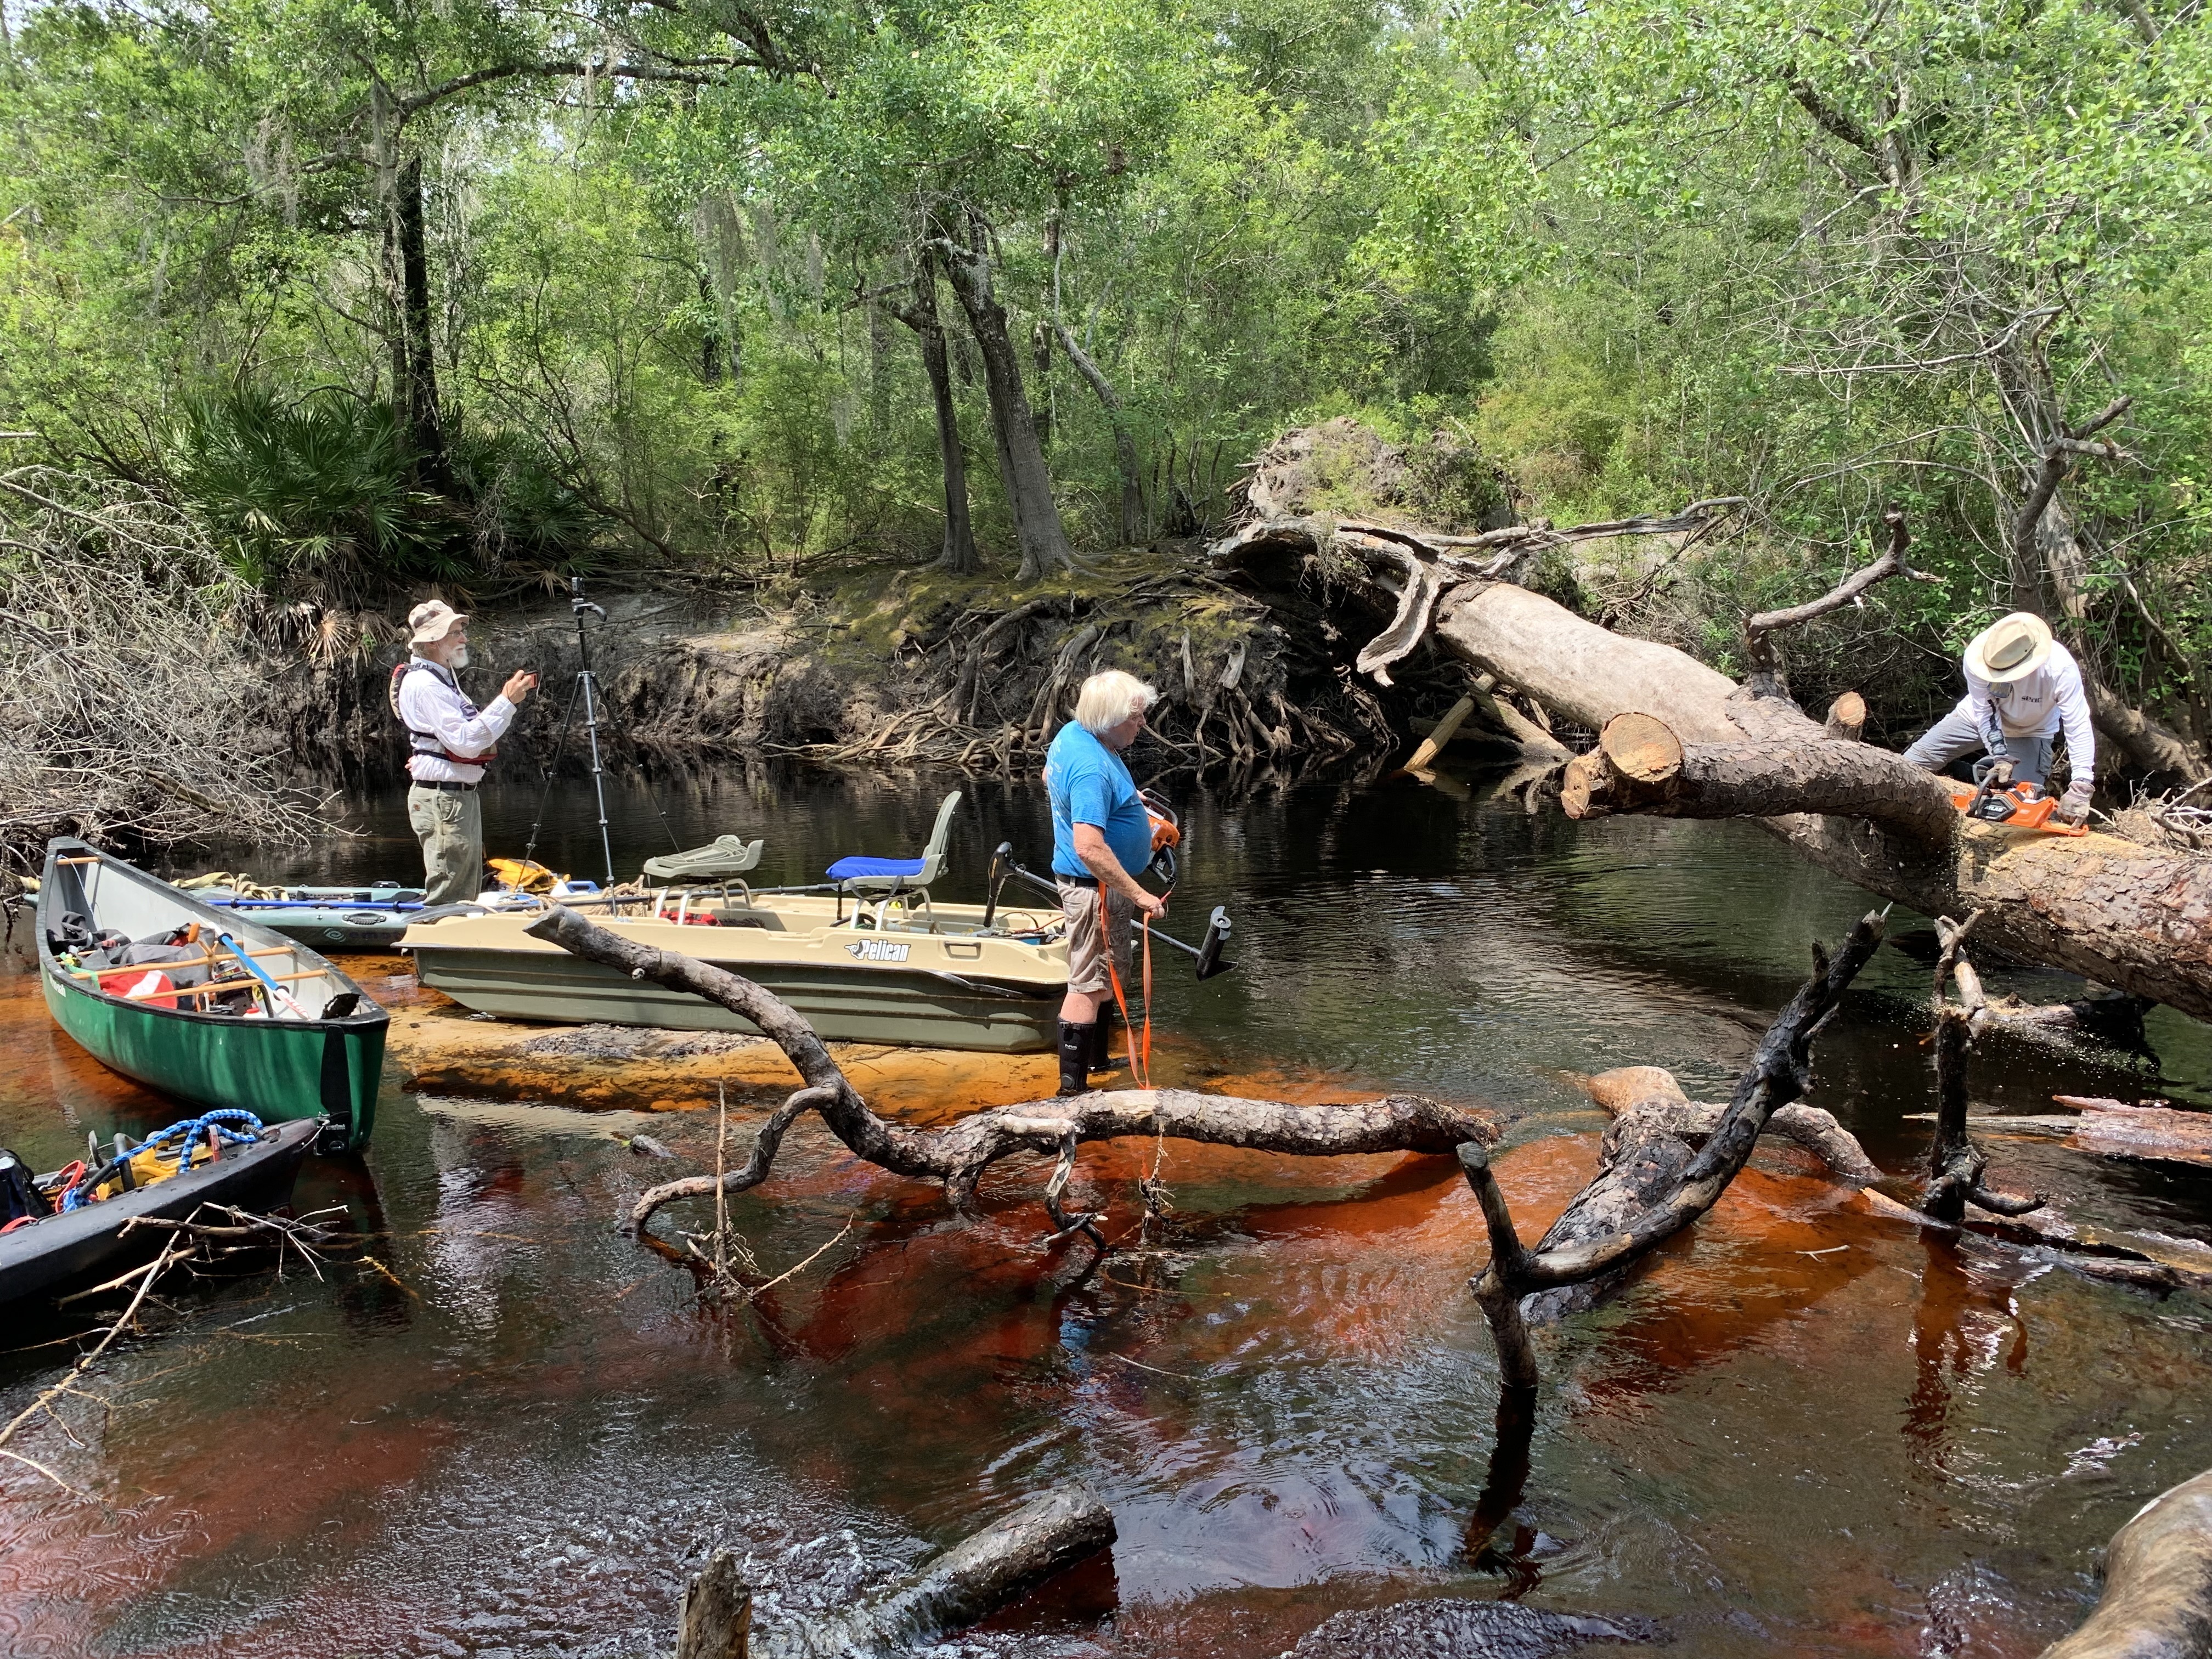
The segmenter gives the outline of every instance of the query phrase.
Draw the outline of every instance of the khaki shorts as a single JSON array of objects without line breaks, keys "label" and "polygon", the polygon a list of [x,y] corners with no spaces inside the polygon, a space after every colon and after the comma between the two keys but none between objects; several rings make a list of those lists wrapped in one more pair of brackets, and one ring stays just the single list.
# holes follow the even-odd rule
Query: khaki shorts
[{"label": "khaki shorts", "polygon": [[[1068,921],[1069,991],[1089,995],[1104,995],[1111,991],[1103,935],[1100,927],[1099,887],[1081,886],[1061,876],[1057,878],[1062,909]],[[1108,930],[1126,990],[1131,956],[1133,905],[1120,893],[1109,892]]]}]

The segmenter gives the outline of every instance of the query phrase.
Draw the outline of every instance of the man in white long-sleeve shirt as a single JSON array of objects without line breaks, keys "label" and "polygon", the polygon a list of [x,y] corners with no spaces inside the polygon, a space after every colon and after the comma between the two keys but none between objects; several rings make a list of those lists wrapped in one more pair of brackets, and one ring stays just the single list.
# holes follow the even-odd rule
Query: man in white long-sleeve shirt
[{"label": "man in white long-sleeve shirt", "polygon": [[397,674],[394,707],[410,738],[409,817],[423,850],[426,875],[425,904],[432,906],[474,899],[482,890],[484,865],[481,806],[477,789],[496,745],[538,681],[528,671],[510,675],[497,698],[480,712],[460,689],[456,671],[467,665],[466,617],[440,601],[429,601],[410,611],[411,657]]},{"label": "man in white long-sleeve shirt", "polygon": [[2086,819],[2094,792],[2095,738],[2090,708],[2078,665],[2040,617],[2022,611],[2005,617],[1971,641],[1963,658],[1968,694],[1954,708],[1909,749],[1905,758],[1927,770],[1940,771],[1963,756],[1986,751],[1997,787],[2018,779],[2046,789],[2054,739],[2063,732],[2072,771],[2057,816],[2076,824]]}]

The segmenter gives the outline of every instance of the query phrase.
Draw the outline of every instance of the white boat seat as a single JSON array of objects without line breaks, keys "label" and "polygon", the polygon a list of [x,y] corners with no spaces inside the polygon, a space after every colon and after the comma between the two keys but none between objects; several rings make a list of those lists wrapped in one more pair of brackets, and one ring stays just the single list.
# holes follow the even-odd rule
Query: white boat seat
[{"label": "white boat seat", "polygon": [[926,889],[943,873],[951,820],[962,798],[961,791],[950,792],[942,802],[928,842],[921,858],[907,860],[853,856],[842,859],[829,867],[827,874],[843,891],[856,894],[911,892]]},{"label": "white boat seat", "polygon": [[647,860],[642,867],[646,876],[665,882],[714,881],[749,872],[758,866],[765,842],[758,838],[749,843],[738,835],[724,835],[707,846]]}]

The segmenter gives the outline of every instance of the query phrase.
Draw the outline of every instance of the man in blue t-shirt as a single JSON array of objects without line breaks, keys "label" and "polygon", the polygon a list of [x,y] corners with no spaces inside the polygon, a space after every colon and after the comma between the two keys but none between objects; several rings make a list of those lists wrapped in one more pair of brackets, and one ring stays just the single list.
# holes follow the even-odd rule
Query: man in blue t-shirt
[{"label": "man in blue t-shirt", "polygon": [[1168,902],[1139,885],[1133,872],[1147,866],[1152,856],[1151,823],[1121,754],[1133,743],[1158,694],[1132,675],[1116,669],[1091,676],[1079,690],[1075,721],[1061,728],[1049,746],[1044,771],[1054,826],[1054,869],[1068,926],[1069,981],[1059,1022],[1060,1095],[1085,1092],[1090,1072],[1108,1066],[1102,1004],[1110,995],[1108,950],[1122,966],[1128,962],[1133,915],[1164,915]]}]

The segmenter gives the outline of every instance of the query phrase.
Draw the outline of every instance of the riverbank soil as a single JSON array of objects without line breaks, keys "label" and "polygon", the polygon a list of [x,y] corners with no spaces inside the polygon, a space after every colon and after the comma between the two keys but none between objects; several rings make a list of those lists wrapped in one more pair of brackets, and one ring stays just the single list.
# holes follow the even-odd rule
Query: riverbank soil
[{"label": "riverbank soil", "polygon": [[[1543,1389],[1525,1476],[1490,1495],[1497,1364],[1465,1281],[1482,1260],[1482,1219],[1451,1158],[1288,1160],[1172,1144],[1084,1150],[1067,1200],[1105,1211],[1109,1260],[1046,1243],[1042,1158],[999,1165],[964,1222],[929,1187],[884,1176],[805,1120],[731,1221],[767,1275],[819,1258],[753,1304],[703,1301],[692,1273],[614,1226],[641,1188],[714,1162],[700,1056],[670,1056],[645,1097],[593,1110],[542,1092],[414,1085],[393,1066],[366,1158],[310,1164],[298,1206],[346,1205],[375,1260],[186,1286],[64,1407],[77,1443],[50,1426],[17,1441],[92,1502],[15,1466],[0,1472],[0,1651],[215,1659],[530,1659],[665,1651],[682,1586],[718,1547],[750,1555],[758,1623],[841,1606],[1060,1480],[1085,1480],[1115,1511],[1114,1552],[962,1641],[992,1659],[1270,1659],[1335,1613],[1434,1595],[1655,1620],[1699,1659],[1971,1653],[2028,1659],[2086,1615],[2106,1540],[2148,1497],[2212,1465],[2212,1307],[2084,1279],[1989,1240],[1939,1238],[1868,1212],[1789,1149],[1762,1152],[1710,1217],[1654,1255],[1613,1300],[1542,1334]],[[1626,1064],[1665,1066],[1693,1099],[1720,1099],[1820,939],[1837,939],[1865,901],[1741,825],[1532,818],[1471,778],[1464,803],[1417,785],[1322,782],[1237,795],[1172,782],[1200,857],[1176,908],[1224,902],[1237,917],[1236,974],[1159,982],[1161,1080],[1294,1100],[1412,1091],[1517,1115],[1495,1168],[1532,1236],[1590,1175],[1604,1121],[1576,1079]],[[1914,1171],[1928,1149],[1927,968],[1886,948],[1818,1041],[1812,1092],[1890,1173]],[[925,825],[941,786],[793,771],[669,800],[685,842],[742,826],[768,835],[783,881],[859,844],[899,845]],[[51,1169],[96,1133],[166,1124],[175,1109],[99,1069],[53,1029],[28,975],[0,976],[0,1143]],[[2212,1253],[2212,1208],[2198,1174],[2090,1157],[2048,1135],[2000,1138],[1977,1126],[2006,1185],[2045,1189],[2080,1227]],[[2207,1028],[2154,1009],[2145,1029],[2160,1063],[1988,1038],[1975,1066],[1975,1115],[2049,1115],[2054,1093],[2212,1104]],[[540,1037],[457,1018],[362,959],[364,983],[395,1006],[395,1055],[422,1021],[421,1054]],[[982,848],[1036,835],[1035,799],[996,786],[973,791],[957,881],[980,882]],[[0,1399],[11,1415],[69,1363],[70,1327],[10,1331]],[[893,1079],[860,1085],[903,1121],[950,1121],[990,1079]],[[1991,991],[2061,1000],[2063,975],[1990,966]],[[392,842],[319,852],[357,880]],[[1173,1208],[1146,1224],[1133,1192],[1157,1174]],[[731,1142],[746,1146],[763,1108],[732,1096]],[[658,1221],[665,1236],[711,1224],[698,1204]],[[565,843],[597,844],[589,807],[559,826]],[[642,1158],[614,1138],[642,1130],[678,1158]],[[648,850],[659,822],[641,812],[623,829]]]},{"label": "riverbank soil", "polygon": [[[734,593],[702,587],[605,592],[606,617],[587,617],[606,750],[623,759],[706,766],[787,753],[882,763],[956,763],[980,773],[1035,767],[1084,677],[1105,666],[1131,670],[1161,690],[1152,736],[1190,759],[1300,763],[1371,748],[1387,755],[1403,730],[1374,694],[1348,675],[1358,641],[1339,637],[1314,601],[1277,596],[1265,604],[1218,580],[1197,543],[1169,542],[1101,556],[1045,584],[1015,590],[1000,576],[953,576],[927,565],[884,561],[811,568],[805,581]],[[407,751],[385,696],[396,645],[365,659],[291,664],[270,685],[269,718],[301,759],[351,775],[398,775]],[[540,672],[542,693],[526,705],[503,752],[526,763],[582,765],[585,739],[580,710],[562,737],[579,659],[574,617],[566,603],[528,601],[474,618],[468,684],[487,696],[516,667]],[[1427,701],[1441,709],[1455,696],[1439,684]]]}]

